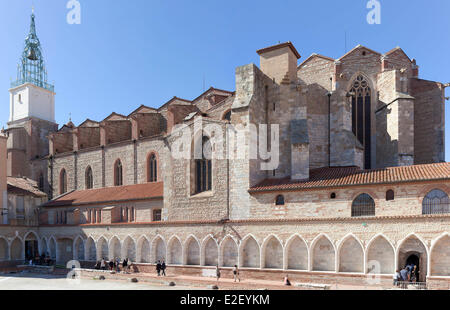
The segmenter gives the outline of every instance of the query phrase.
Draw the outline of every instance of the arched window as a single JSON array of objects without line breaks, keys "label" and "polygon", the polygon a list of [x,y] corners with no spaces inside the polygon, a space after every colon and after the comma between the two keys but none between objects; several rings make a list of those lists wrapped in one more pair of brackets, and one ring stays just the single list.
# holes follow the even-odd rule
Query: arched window
[{"label": "arched window", "polygon": [[44,175],[41,173],[40,173],[38,181],[39,190],[43,192],[44,192],[45,188],[44,187]]},{"label": "arched window", "polygon": [[278,195],[276,198],[276,203],[275,201],[276,206],[280,206],[285,205],[285,199],[283,195]]},{"label": "arched window", "polygon": [[157,182],[157,161],[156,156],[155,154],[151,154],[149,157],[148,162],[148,182]]},{"label": "arched window", "polygon": [[227,112],[226,112],[223,117],[224,120],[231,121],[231,110]]},{"label": "arched window", "polygon": [[123,184],[123,168],[120,159],[119,159],[115,162],[114,169],[114,185],[117,186],[122,186]]},{"label": "arched window", "polygon": [[88,166],[85,173],[85,185],[86,189],[92,189],[93,187],[93,175],[92,170],[90,166]]},{"label": "arched window", "polygon": [[357,139],[364,146],[364,165],[365,169],[371,169],[371,90],[367,81],[362,75],[359,75],[353,83],[352,88],[350,92],[352,100],[351,106],[352,112],[352,130]]},{"label": "arched window", "polygon": [[375,216],[375,203],[371,196],[367,194],[361,194],[353,201],[352,206],[352,217],[360,217],[371,216]]},{"label": "arched window", "polygon": [[195,175],[196,193],[202,193],[200,192],[210,191],[212,188],[212,163],[211,159],[212,149],[210,141],[205,135],[202,139],[202,159],[195,159]]},{"label": "arched window", "polygon": [[434,214],[441,214],[450,213],[450,201],[448,195],[443,191],[438,189],[434,189],[426,195],[423,201],[423,215]]},{"label": "arched window", "polygon": [[60,183],[59,181],[60,187],[60,195],[61,195],[67,192],[67,177],[66,170],[64,169],[62,169],[60,173]]},{"label": "arched window", "polygon": [[393,190],[388,190],[386,193],[386,201],[391,201],[395,199],[395,194]]}]

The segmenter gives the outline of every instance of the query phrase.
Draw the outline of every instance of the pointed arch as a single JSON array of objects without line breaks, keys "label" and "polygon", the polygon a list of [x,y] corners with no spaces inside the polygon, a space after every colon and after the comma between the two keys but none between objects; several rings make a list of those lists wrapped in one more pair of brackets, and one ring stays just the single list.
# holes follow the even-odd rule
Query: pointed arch
[{"label": "pointed arch", "polygon": [[73,251],[74,255],[73,256],[74,259],[80,261],[84,261],[85,259],[85,243],[84,239],[80,236],[79,236],[74,240]]},{"label": "pointed arch", "polygon": [[152,262],[150,252],[150,242],[147,237],[144,235],[138,239],[137,246],[137,262],[140,263],[150,263]]},{"label": "pointed arch", "polygon": [[395,248],[389,240],[385,235],[380,233],[374,236],[368,243],[366,248],[367,266],[367,272],[371,274],[391,274],[395,273]]},{"label": "pointed arch", "polygon": [[7,240],[3,237],[0,237],[0,261],[4,261],[9,260],[9,248]]},{"label": "pointed arch", "polygon": [[85,189],[88,190],[93,188],[93,172],[91,166],[87,166],[86,170],[85,171]]},{"label": "pointed arch", "polygon": [[216,266],[218,263],[218,258],[219,248],[216,239],[211,235],[207,235],[202,242],[202,249],[201,253],[202,259],[201,265],[208,266]]},{"label": "pointed arch", "polygon": [[352,234],[347,234],[341,241],[338,246],[338,272],[364,273],[364,248],[360,240],[356,236]]},{"label": "pointed arch", "polygon": [[312,270],[315,271],[332,271],[332,272],[336,271],[336,263],[335,265],[336,257],[336,250],[334,245],[330,238],[325,234],[319,234],[313,241],[311,245],[311,254]]},{"label": "pointed arch", "polygon": [[67,174],[65,168],[61,169],[59,176],[59,194],[62,195],[66,193],[67,191]]},{"label": "pointed arch", "polygon": [[41,238],[40,247],[40,254],[42,255],[46,255],[44,256],[50,255],[48,248],[48,243],[46,238],[44,237]]},{"label": "pointed arch", "polygon": [[158,165],[159,159],[158,155],[154,150],[147,155],[147,182],[157,182],[159,177],[158,169],[159,171]]},{"label": "pointed arch", "polygon": [[117,159],[114,164],[114,186],[121,186],[124,184],[123,181],[123,167],[122,163],[120,159]]},{"label": "pointed arch", "polygon": [[190,235],[186,240],[184,248],[185,265],[200,265],[200,243],[198,239],[193,235]]},{"label": "pointed arch", "polygon": [[17,236],[17,238],[16,236],[12,242],[11,241],[10,250],[11,260],[14,261],[22,261],[24,258],[23,242],[21,238]]},{"label": "pointed arch", "polygon": [[27,240],[34,240],[38,241],[39,239],[38,234],[36,232],[32,231],[28,231],[25,235],[24,238],[25,242]]},{"label": "pointed arch", "polygon": [[239,254],[241,261],[240,263],[241,267],[258,268],[261,266],[260,261],[260,247],[258,243],[253,235],[250,234],[245,237],[241,243]]},{"label": "pointed arch", "polygon": [[294,234],[296,235],[291,236],[286,243],[285,250],[285,258],[287,269],[294,270],[303,270],[308,271],[308,266],[309,250],[306,241],[298,234]]},{"label": "pointed arch", "polygon": [[96,244],[93,238],[91,237],[89,237],[85,243],[85,259],[88,261],[97,261],[97,255]]},{"label": "pointed arch", "polygon": [[371,152],[372,148],[372,124],[374,120],[372,110],[372,98],[374,98],[373,91],[374,89],[372,80],[368,76],[361,72],[359,72],[352,77],[348,88],[351,99],[351,109],[352,131],[357,141],[360,142],[364,149],[364,169],[370,169],[372,156]]},{"label": "pointed arch", "polygon": [[432,246],[430,250],[430,276],[441,276],[450,277],[450,234],[446,232],[437,238],[432,242]]},{"label": "pointed arch", "polygon": [[166,244],[163,237],[159,235],[157,235],[152,241],[152,253],[153,261],[157,262],[158,261],[166,261]]},{"label": "pointed arch", "polygon": [[106,260],[112,259],[112,258],[109,254],[109,245],[107,239],[104,237],[102,236],[98,239],[97,244],[97,260],[105,259]]},{"label": "pointed arch", "polygon": [[48,245],[49,249],[50,258],[55,261],[56,259],[56,241],[54,237],[52,237],[54,236],[50,237]]},{"label": "pointed arch", "polygon": [[263,240],[262,249],[262,264],[261,264],[263,268],[278,269],[283,269],[283,248],[281,240],[275,235],[271,234]]},{"label": "pointed arch", "polygon": [[168,260],[169,264],[176,265],[180,265],[183,263],[182,258],[182,246],[181,241],[178,236],[172,236],[168,244]]},{"label": "pointed arch", "polygon": [[416,256],[419,261],[418,267],[420,272],[419,275],[419,282],[425,282],[427,277],[428,269],[428,259],[429,255],[427,246],[423,239],[414,233],[411,233],[404,238],[404,239],[400,241],[397,250],[397,263],[399,268],[405,267],[412,256]]},{"label": "pointed arch", "polygon": [[127,236],[124,241],[122,247],[121,255],[120,257],[121,259],[125,259],[127,258],[132,262],[136,262],[136,243],[134,239],[131,236]]},{"label": "pointed arch", "polygon": [[234,267],[235,265],[239,265],[238,254],[238,246],[236,240],[230,235],[228,235],[221,241],[220,246],[220,253],[219,257],[221,261],[220,265],[224,267]]},{"label": "pointed arch", "polygon": [[109,259],[111,260],[115,259],[114,260],[118,258],[121,259],[121,249],[122,245],[120,240],[117,236],[113,236],[110,241],[109,244]]}]

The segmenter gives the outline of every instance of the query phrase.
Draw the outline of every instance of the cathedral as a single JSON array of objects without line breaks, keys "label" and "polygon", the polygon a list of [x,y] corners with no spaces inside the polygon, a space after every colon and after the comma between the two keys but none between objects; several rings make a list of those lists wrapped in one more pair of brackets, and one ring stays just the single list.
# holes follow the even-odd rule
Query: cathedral
[{"label": "cathedral", "polygon": [[173,272],[200,275],[217,265],[227,271],[237,264],[245,277],[268,278],[287,272],[294,281],[350,281],[361,284],[375,277],[382,283],[391,283],[394,272],[411,263],[418,266],[419,281],[436,288],[450,284],[450,164],[445,162],[445,84],[419,78],[419,65],[398,46],[384,54],[359,45],[338,59],[314,54],[302,61],[300,53],[291,41],[257,50],[261,64],[249,64],[236,68],[234,91],[211,88],[192,100],[175,97],[161,105],[149,102],[124,115],[113,112],[103,120],[87,119],[77,126],[71,122],[61,126],[55,123],[55,89],[49,83],[33,14],[30,29],[20,61],[17,76],[10,89],[10,118],[5,133],[7,140],[8,206],[3,208],[0,230],[0,266],[16,264],[36,254],[47,253],[61,265],[74,259],[89,269],[100,259],[129,258],[139,271],[153,270],[156,260],[165,260]]}]

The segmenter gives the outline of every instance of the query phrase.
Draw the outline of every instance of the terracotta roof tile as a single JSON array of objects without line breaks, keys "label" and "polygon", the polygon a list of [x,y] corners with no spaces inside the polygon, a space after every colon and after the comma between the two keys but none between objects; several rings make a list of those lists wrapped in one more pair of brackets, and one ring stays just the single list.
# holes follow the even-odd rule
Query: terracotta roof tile
[{"label": "terracotta roof tile", "polygon": [[44,192],[40,191],[37,182],[33,180],[27,178],[17,177],[7,177],[7,192],[11,194],[24,195],[30,195],[36,197],[45,197],[47,196]]},{"label": "terracotta roof tile", "polygon": [[117,202],[133,201],[138,200],[159,199],[163,199],[163,182],[156,183],[149,183],[126,186],[104,188],[70,192],[51,201],[45,204],[44,207],[52,207],[73,206],[97,204],[103,204]]},{"label": "terracotta roof tile", "polygon": [[353,186],[358,185],[379,184],[398,183],[419,181],[440,180],[450,180],[450,163],[437,163],[435,164],[421,165],[371,170],[362,170],[357,167],[343,167],[314,169],[310,171],[310,176],[309,180],[303,181],[294,181],[289,178],[277,179],[267,179],[250,189],[249,192],[257,192],[281,190],[298,190],[328,187]]}]

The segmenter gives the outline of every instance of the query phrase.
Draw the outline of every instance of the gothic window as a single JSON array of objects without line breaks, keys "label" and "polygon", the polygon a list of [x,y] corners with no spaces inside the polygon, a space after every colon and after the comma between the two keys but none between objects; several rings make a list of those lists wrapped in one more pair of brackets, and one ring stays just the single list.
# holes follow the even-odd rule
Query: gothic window
[{"label": "gothic window", "polygon": [[118,159],[115,164],[114,167],[114,185],[117,186],[122,186],[123,184],[123,168],[120,159]]},{"label": "gothic window", "polygon": [[92,189],[93,187],[93,175],[92,170],[90,166],[88,166],[85,173],[85,185],[86,189]]},{"label": "gothic window", "polygon": [[148,182],[157,182],[157,161],[156,156],[155,154],[151,154],[148,160]]},{"label": "gothic window", "polygon": [[40,173],[38,182],[39,190],[43,192],[44,192],[44,177],[42,173]]},{"label": "gothic window", "polygon": [[434,214],[441,214],[450,213],[450,202],[449,198],[447,194],[441,190],[435,189],[428,193],[425,197],[422,204],[423,210],[423,215]]},{"label": "gothic window", "polygon": [[67,192],[67,174],[65,170],[66,169],[62,169],[60,173],[60,195],[61,195]]},{"label": "gothic window", "polygon": [[391,201],[395,199],[395,194],[393,190],[388,190],[386,193],[386,201]]},{"label": "gothic window", "polygon": [[375,203],[371,196],[365,193],[360,195],[353,201],[352,206],[352,217],[360,217],[371,216],[375,216]]},{"label": "gothic window", "polygon": [[210,191],[212,188],[212,163],[211,158],[212,150],[210,141],[207,137],[203,137],[202,142],[202,159],[195,159],[195,175],[196,193],[202,193],[200,192]]},{"label": "gothic window", "polygon": [[283,195],[278,195],[276,198],[276,203],[275,201],[276,206],[280,206],[285,205],[285,199]]},{"label": "gothic window", "polygon": [[223,118],[224,120],[231,121],[231,110],[225,113]]},{"label": "gothic window", "polygon": [[362,75],[359,75],[354,82],[350,92],[351,96],[352,124],[352,129],[353,133],[364,149],[364,165],[365,169],[371,169],[371,90],[367,81]]}]

